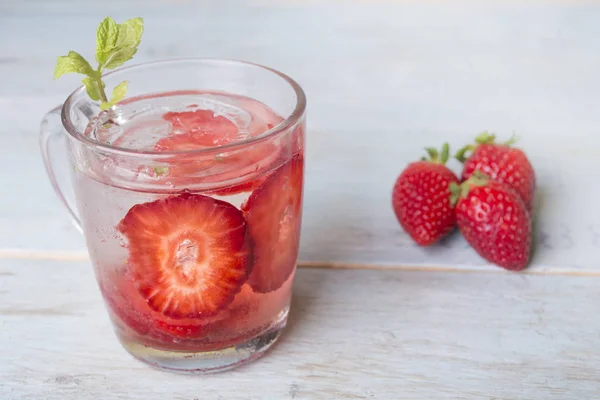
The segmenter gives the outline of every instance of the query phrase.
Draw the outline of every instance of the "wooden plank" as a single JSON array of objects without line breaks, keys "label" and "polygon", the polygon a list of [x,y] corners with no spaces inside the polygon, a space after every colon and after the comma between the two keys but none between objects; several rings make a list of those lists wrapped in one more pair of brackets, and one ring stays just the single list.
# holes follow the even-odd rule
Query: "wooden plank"
[{"label": "wooden plank", "polygon": [[[473,269],[488,268],[457,235],[434,249],[423,250],[414,246],[395,221],[390,204],[390,190],[395,178],[406,163],[420,156],[421,148],[448,140],[457,147],[485,128],[507,135],[517,131],[538,172],[540,200],[534,267],[542,271],[597,271],[600,267],[593,256],[599,249],[600,211],[594,206],[600,198],[596,160],[600,152],[597,130],[600,117],[595,111],[600,84],[600,45],[598,41],[600,4],[491,2],[487,5],[406,1],[395,2],[331,1],[299,3],[247,2],[164,1],[152,0],[143,8],[147,29],[137,61],[194,56],[241,58],[269,65],[289,73],[303,85],[309,97],[309,128],[305,218],[303,231],[301,261],[308,263],[411,265]],[[4,144],[0,149],[0,159],[9,161],[11,173],[5,174],[3,187],[9,195],[0,195],[0,258],[31,251],[48,255],[68,253],[79,259],[85,248],[48,186],[37,153],[36,138],[40,117],[79,83],[76,76],[53,82],[49,76],[56,56],[72,48],[88,54],[98,19],[109,12],[118,20],[141,12],[140,1],[102,3],[30,0],[0,4],[0,37],[12,37],[16,40],[0,41],[0,76],[8,77],[0,87],[0,136]],[[39,38],[50,35],[54,38],[39,46]]]},{"label": "wooden plank", "polygon": [[290,325],[280,342],[261,360],[232,372],[200,377],[180,376],[154,370],[128,356],[115,339],[94,281],[91,267],[84,263],[37,262],[0,260],[0,386],[0,397],[4,400],[71,400],[106,399],[125,400],[262,399],[487,399],[536,400],[596,398],[600,390],[597,372],[600,367],[598,313],[600,309],[599,279],[561,276],[536,277],[507,274],[375,271],[300,270],[295,285]]}]

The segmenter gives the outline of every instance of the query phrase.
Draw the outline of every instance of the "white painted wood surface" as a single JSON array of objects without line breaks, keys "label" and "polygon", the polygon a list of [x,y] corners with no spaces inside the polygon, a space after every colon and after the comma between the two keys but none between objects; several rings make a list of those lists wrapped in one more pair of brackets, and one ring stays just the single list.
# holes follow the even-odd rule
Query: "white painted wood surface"
[{"label": "white painted wood surface", "polygon": [[400,229],[390,207],[390,188],[404,164],[421,156],[422,147],[448,140],[457,148],[483,129],[492,129],[507,137],[514,131],[522,135],[521,145],[528,150],[539,175],[540,200],[536,254],[532,264],[540,271],[598,271],[600,221],[597,158],[600,153],[598,99],[600,88],[600,5],[596,3],[560,1],[509,2],[405,1],[313,1],[309,2],[152,0],[106,1],[0,1],[0,137],[3,141],[0,157],[6,163],[0,207],[0,255],[9,256],[66,254],[73,258],[85,258],[84,243],[70,224],[46,182],[37,150],[37,127],[44,112],[61,101],[78,83],[77,77],[67,77],[55,82],[51,78],[55,57],[72,48],[91,55],[97,21],[108,13],[118,19],[143,14],[147,29],[136,61],[198,56],[238,58],[267,64],[290,74],[305,87],[309,100],[308,176],[301,260],[308,263],[342,263],[388,265],[415,265],[474,269],[488,268],[458,236],[429,251],[417,248]]},{"label": "white painted wood surface", "polygon": [[133,359],[121,348],[112,332],[95,283],[91,267],[85,263],[41,262],[0,260],[0,355],[0,398],[4,400],[94,400],[295,399],[513,399],[534,400],[595,399],[600,391],[599,368],[600,364],[599,335],[597,319],[600,309],[599,278],[567,276],[536,276],[493,273],[303,269],[299,271],[295,286],[290,325],[280,342],[261,360],[239,369],[217,375],[190,377],[156,371]]}]

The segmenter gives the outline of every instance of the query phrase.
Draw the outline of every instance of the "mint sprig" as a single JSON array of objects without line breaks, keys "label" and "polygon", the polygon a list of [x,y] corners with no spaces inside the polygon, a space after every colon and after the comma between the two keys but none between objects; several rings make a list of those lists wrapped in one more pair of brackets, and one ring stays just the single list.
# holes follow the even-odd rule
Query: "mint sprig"
[{"label": "mint sprig", "polygon": [[113,69],[122,65],[134,57],[140,43],[143,32],[143,18],[130,19],[118,25],[111,17],[106,17],[99,25],[96,35],[96,51],[95,56],[98,66],[95,70],[86,59],[75,51],[71,51],[65,56],[58,57],[54,75],[55,80],[65,74],[72,73],[78,73],[86,76],[82,81],[91,100],[101,101],[100,106],[101,110],[105,110],[111,107],[124,98],[128,88],[128,81],[123,81],[113,88],[112,95],[109,101],[105,91],[105,84],[101,78],[103,72],[107,69]]}]

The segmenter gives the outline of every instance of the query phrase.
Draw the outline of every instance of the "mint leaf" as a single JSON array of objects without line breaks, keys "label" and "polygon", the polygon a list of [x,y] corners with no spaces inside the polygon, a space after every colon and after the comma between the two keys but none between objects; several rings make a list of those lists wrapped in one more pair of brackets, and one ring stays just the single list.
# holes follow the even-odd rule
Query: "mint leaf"
[{"label": "mint leaf", "polygon": [[113,106],[125,97],[125,95],[128,89],[128,81],[124,81],[119,84],[113,89],[112,97],[110,101],[101,103],[100,106],[101,110],[105,110]]},{"label": "mint leaf", "polygon": [[[93,100],[99,101],[102,100],[102,95],[105,86],[103,82],[96,79],[89,77],[85,77],[82,81],[86,89],[88,96]],[[101,89],[98,82],[102,83],[102,87]]]},{"label": "mint leaf", "polygon": [[96,39],[96,59],[101,66],[103,66],[112,53],[115,51],[115,47],[118,35],[118,26],[114,20],[110,17],[106,17],[100,24],[97,30]]},{"label": "mint leaf", "polygon": [[116,43],[116,47],[133,47],[137,48],[139,46],[143,32],[143,18],[132,18],[118,25],[118,34]]},{"label": "mint leaf", "polygon": [[113,106],[124,98],[129,84],[125,81],[118,84],[113,90],[112,98],[109,102],[105,92],[105,85],[102,79],[103,69],[113,69],[123,64],[136,54],[144,30],[142,18],[132,18],[119,25],[110,17],[106,17],[100,24],[96,33],[96,59],[99,65],[96,70],[78,53],[70,51],[67,56],[62,56],[58,58],[54,74],[55,79],[67,73],[75,72],[87,75],[82,81],[90,98],[96,101],[101,101],[100,108],[104,110]]},{"label": "mint leaf", "polygon": [[118,35],[113,50],[103,64],[103,68],[112,69],[122,65],[129,60],[135,55],[143,33],[143,20],[140,18],[135,18],[125,21],[124,23],[117,25]]},{"label": "mint leaf", "polygon": [[54,79],[57,79],[63,75],[74,72],[84,74],[90,77],[95,72],[89,63],[78,53],[74,51],[70,51],[67,56],[59,56],[57,62],[54,73]]},{"label": "mint leaf", "polygon": [[106,62],[104,68],[108,69],[112,69],[120,66],[131,59],[135,54],[137,52],[137,48],[125,47],[118,50],[112,53]]},{"label": "mint leaf", "polygon": [[128,89],[128,81],[124,81],[120,83],[113,89],[113,96],[111,101],[114,105],[115,104],[123,99]]}]

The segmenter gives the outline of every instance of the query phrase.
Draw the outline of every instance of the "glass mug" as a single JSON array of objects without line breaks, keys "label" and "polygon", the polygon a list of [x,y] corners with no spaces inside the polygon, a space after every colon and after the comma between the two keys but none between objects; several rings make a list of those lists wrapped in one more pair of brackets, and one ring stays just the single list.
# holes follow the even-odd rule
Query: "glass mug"
[{"label": "glass mug", "polygon": [[[100,111],[98,103],[88,97],[83,86],[73,92],[63,104],[46,115],[42,124],[41,146],[47,172],[57,194],[66,205],[76,225],[83,232],[99,286],[118,337],[124,348],[138,359],[164,369],[187,372],[221,371],[260,357],[275,341],[286,324],[298,252],[301,220],[304,166],[305,96],[300,86],[286,75],[266,67],[238,61],[203,59],[189,59],[147,63],[114,71],[103,78],[108,89],[126,79],[129,83],[128,97],[109,110]],[[66,137],[74,202],[64,193],[59,182],[66,174],[55,172],[50,143]]]}]

